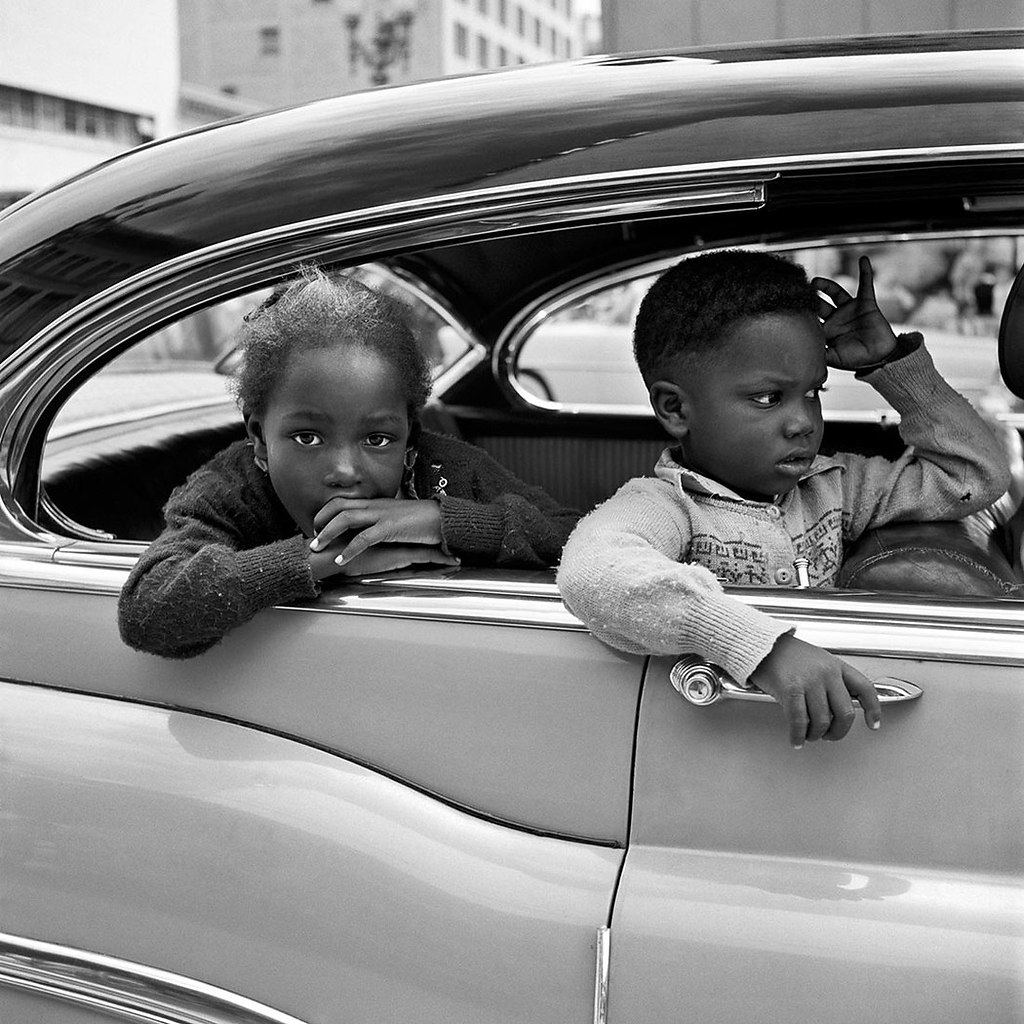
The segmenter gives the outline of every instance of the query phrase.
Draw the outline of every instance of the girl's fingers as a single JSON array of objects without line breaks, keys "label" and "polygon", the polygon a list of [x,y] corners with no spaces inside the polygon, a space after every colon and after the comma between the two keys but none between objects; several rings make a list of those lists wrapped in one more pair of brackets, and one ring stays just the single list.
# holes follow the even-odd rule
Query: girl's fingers
[{"label": "girl's fingers", "polygon": [[310,543],[310,549],[316,551],[321,550],[348,531],[367,527],[376,522],[376,518],[369,510],[360,509],[341,512],[335,515],[326,525],[319,529],[316,535]]}]

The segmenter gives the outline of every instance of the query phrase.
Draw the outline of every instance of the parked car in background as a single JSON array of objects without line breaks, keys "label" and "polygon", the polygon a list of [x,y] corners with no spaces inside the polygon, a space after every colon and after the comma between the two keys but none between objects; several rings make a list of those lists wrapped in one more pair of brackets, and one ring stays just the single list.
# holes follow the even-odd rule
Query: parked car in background
[{"label": "parked car in background", "polygon": [[[1024,33],[981,33],[732,47],[595,58],[358,94],[222,124],[144,146],[6,209],[0,216],[0,1010],[4,1021],[408,1022],[661,1024],[670,1021],[1009,1023],[1024,1013],[1024,767],[1024,585],[1020,557],[1024,462],[1024,334],[1001,311],[1024,256]],[[237,360],[233,336],[243,313],[304,262],[360,274],[402,298],[435,370],[427,425],[463,436],[566,503],[586,509],[653,464],[664,442],[629,360],[630,318],[652,275],[686,255],[732,245],[783,252],[818,274],[849,275],[859,253],[872,255],[888,315],[922,331],[946,375],[984,411],[1014,460],[1015,485],[994,510],[961,526],[911,527],[911,541],[870,537],[843,589],[730,588],[886,685],[883,729],[792,752],[772,703],[734,700],[715,666],[623,655],[599,644],[561,604],[549,571],[413,570],[344,581],[310,604],[272,608],[193,661],[164,660],[129,650],[117,637],[116,597],[174,485],[243,430],[224,385]],[[825,446],[887,455],[900,449],[894,415],[868,387],[832,376]]]}]

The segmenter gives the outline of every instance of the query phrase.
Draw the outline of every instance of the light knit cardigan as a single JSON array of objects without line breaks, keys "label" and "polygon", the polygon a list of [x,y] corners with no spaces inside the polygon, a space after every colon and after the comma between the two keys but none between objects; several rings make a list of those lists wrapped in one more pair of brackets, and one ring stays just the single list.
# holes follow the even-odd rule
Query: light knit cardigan
[{"label": "light knit cardigan", "polygon": [[900,433],[908,447],[897,461],[847,454],[817,458],[797,486],[775,503],[747,501],[684,469],[666,448],[652,478],[635,478],[581,521],[564,548],[557,579],[565,604],[602,642],[634,654],[694,653],[719,666],[743,684],[790,626],[726,594],[721,583],[795,587],[794,559],[807,558],[812,587],[834,585],[844,546],[867,530],[894,521],[959,519],[996,501],[1009,486],[1009,471],[1002,445],[972,407],[941,378],[923,346],[864,377],[901,415]]}]

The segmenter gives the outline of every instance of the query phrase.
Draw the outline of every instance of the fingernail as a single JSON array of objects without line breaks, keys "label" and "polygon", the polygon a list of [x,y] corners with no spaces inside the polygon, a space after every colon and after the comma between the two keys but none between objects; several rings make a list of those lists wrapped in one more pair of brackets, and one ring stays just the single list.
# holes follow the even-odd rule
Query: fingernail
[{"label": "fingernail", "polygon": [[339,566],[344,564],[346,560],[346,556],[343,554],[336,557],[335,556],[334,563]]},{"label": "fingernail", "polygon": [[309,545],[310,549],[314,551],[319,550],[319,543],[318,539],[314,538],[315,539],[311,540]]},{"label": "fingernail", "polygon": [[798,751],[799,750],[803,749],[803,744],[801,743],[799,744],[793,744],[793,749]]},{"label": "fingernail", "polygon": [[873,730],[878,730],[881,724],[880,720],[875,720],[869,723],[869,727]]}]

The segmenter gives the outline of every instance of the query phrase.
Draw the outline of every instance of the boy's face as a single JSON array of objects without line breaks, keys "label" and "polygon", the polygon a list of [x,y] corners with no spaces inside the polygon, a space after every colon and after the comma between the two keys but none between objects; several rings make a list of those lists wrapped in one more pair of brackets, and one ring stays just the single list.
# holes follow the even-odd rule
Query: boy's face
[{"label": "boy's face", "polygon": [[682,380],[671,382],[679,396],[678,416],[666,416],[658,409],[662,424],[678,440],[686,466],[725,485],[747,499],[767,501],[792,489],[810,466],[821,444],[823,424],[819,396],[827,377],[824,336],[821,325],[813,313],[800,314],[773,314],[743,319],[730,326],[720,339],[721,351],[700,363]]},{"label": "boy's face", "polygon": [[410,427],[405,395],[395,367],[372,351],[352,347],[315,349],[293,354],[281,381],[275,385],[263,417],[251,417],[247,425],[257,455],[267,460],[269,477],[279,500],[306,536],[314,536],[313,518],[331,497],[395,498],[401,485]]}]

